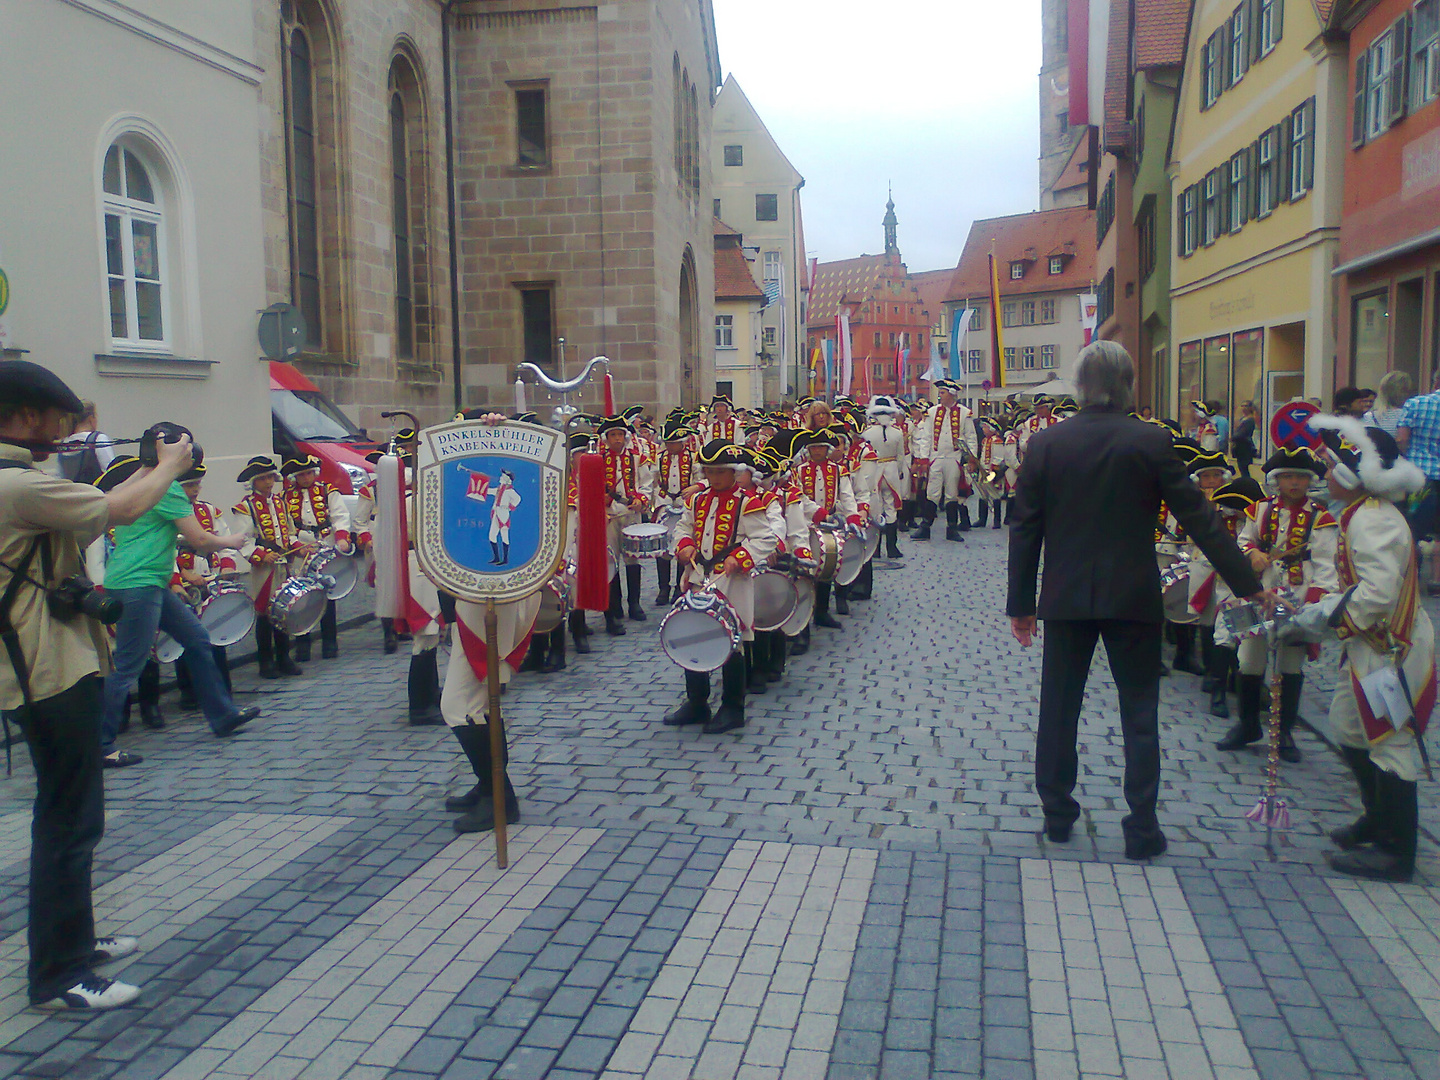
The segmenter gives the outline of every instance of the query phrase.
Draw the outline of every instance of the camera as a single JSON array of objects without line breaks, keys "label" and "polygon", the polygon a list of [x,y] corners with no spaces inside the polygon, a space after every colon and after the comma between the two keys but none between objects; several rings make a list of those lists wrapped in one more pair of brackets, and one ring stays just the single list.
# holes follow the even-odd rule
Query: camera
[{"label": "camera", "polygon": [[120,618],[123,611],[123,602],[98,590],[90,579],[78,574],[63,579],[48,594],[49,610],[54,617],[63,621],[68,621],[78,615],[84,615],[107,625],[115,624]]},{"label": "camera", "polygon": [[193,466],[199,466],[203,461],[203,449],[188,428],[172,422],[161,422],[153,425],[144,432],[140,439],[138,456],[142,466],[153,468],[158,464],[158,455],[157,446],[160,441],[171,443],[178,442],[182,435],[188,435],[192,438]]}]

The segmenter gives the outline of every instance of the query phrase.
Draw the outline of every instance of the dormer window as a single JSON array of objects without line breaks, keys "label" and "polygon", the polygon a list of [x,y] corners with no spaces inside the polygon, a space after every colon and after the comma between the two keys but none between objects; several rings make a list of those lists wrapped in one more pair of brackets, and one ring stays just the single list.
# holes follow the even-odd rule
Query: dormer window
[{"label": "dormer window", "polygon": [[1063,273],[1064,269],[1064,256],[1051,256],[1049,259],[1049,275],[1057,275]]},{"label": "dormer window", "polygon": [[1025,272],[1025,263],[1022,261],[1010,262],[1010,280],[1018,280],[1023,279]]}]

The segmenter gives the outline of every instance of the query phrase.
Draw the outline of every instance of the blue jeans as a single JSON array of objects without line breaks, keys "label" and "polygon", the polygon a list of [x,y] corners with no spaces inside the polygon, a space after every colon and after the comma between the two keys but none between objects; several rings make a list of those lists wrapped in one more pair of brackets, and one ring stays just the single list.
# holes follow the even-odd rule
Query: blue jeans
[{"label": "blue jeans", "polygon": [[200,707],[213,730],[237,711],[214,659],[210,637],[191,607],[179,595],[164,587],[142,587],[106,591],[122,601],[125,610],[117,623],[111,673],[105,677],[101,738],[102,754],[114,753],[125,703],[151,653],[160,628],[184,648],[184,657]]}]

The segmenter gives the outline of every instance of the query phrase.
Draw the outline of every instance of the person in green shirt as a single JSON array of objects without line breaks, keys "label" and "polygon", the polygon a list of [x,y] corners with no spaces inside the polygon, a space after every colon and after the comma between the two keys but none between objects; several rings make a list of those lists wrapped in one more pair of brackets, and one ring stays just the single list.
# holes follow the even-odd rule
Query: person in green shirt
[{"label": "person in green shirt", "polygon": [[[104,584],[106,592],[122,600],[124,611],[116,626],[111,672],[105,678],[101,732],[103,762],[106,767],[122,767],[141,763],[142,756],[116,747],[124,705],[154,647],[157,631],[162,629],[184,648],[184,657],[200,706],[216,737],[226,737],[260,714],[259,707],[237,709],[214,659],[209,635],[186,600],[170,587],[174,576],[177,537],[202,554],[242,545],[244,536],[212,534],[201,527],[179,482],[173,482],[159,503],[132,523],[114,530],[115,549],[107,564]],[[103,491],[122,482],[141,467],[137,458],[122,458],[113,463],[96,483]]]}]

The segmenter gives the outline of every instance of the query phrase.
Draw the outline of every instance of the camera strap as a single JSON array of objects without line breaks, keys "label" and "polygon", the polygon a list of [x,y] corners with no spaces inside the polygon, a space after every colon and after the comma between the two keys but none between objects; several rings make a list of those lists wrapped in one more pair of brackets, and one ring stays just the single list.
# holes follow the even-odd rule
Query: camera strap
[{"label": "camera strap", "polygon": [[[51,560],[47,534],[41,534],[34,539],[18,566],[12,569],[11,578],[0,600],[0,635],[16,675],[21,691],[24,708],[27,714],[33,712],[33,702],[30,689],[29,668],[23,653],[16,628],[11,618],[11,612],[20,587],[27,582],[29,568],[37,552],[41,553],[42,566],[48,571]],[[0,721],[3,725],[6,747],[7,776],[11,775],[12,763],[11,738],[7,715],[0,714]]]}]

